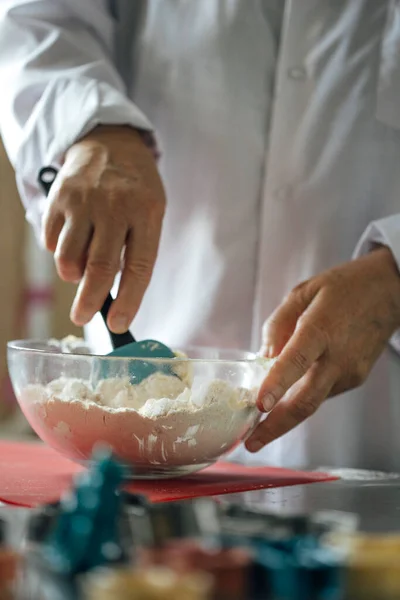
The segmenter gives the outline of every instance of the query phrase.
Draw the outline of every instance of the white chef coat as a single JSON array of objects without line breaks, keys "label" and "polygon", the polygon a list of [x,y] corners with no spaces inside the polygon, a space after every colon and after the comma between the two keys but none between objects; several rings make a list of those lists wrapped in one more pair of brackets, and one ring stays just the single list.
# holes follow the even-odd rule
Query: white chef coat
[{"label": "white chef coat", "polygon": [[[388,244],[400,266],[400,3],[396,0],[149,0],[145,2],[125,0],[3,0],[0,4],[0,125],[5,144],[16,171],[18,184],[30,220],[38,229],[45,201],[35,181],[39,170],[45,164],[59,165],[67,147],[98,123],[127,124],[153,131],[163,154],[159,166],[167,189],[168,206],[157,265],[147,294],[132,328],[138,338],[155,337],[173,346],[203,345],[257,350],[262,323],[294,285],[330,267],[367,250],[375,240]],[[328,401],[314,417],[258,454],[259,461],[282,465],[321,464],[390,469],[400,467],[400,357],[388,346],[364,386]],[[97,318],[88,335],[103,346],[108,336]]]}]

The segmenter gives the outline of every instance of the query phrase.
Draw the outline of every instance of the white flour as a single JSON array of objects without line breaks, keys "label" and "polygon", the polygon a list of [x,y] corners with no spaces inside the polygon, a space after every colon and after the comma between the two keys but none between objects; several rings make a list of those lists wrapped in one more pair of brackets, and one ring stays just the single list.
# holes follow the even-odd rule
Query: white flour
[{"label": "white flour", "polygon": [[229,450],[245,436],[258,420],[259,414],[255,406],[257,390],[234,387],[225,381],[196,379],[191,382],[188,376],[182,381],[178,377],[157,372],[137,385],[131,385],[128,378],[112,378],[100,381],[93,390],[89,381],[67,378],[56,379],[45,386],[37,385],[27,386],[21,393],[21,403],[31,424],[43,440],[72,459],[84,461],[90,457],[94,445],[100,442],[110,445],[122,460],[141,465],[156,465],[173,466],[202,464],[212,462]]},{"label": "white flour", "polygon": [[190,383],[172,375],[157,372],[137,385],[132,385],[128,377],[124,378],[112,378],[101,380],[93,391],[89,381],[70,378],[60,378],[51,382],[46,386],[32,385],[25,388],[25,398],[31,401],[45,405],[50,402],[61,401],[65,403],[80,402],[88,411],[93,403],[106,412],[112,414],[122,410],[131,410],[148,419],[156,420],[163,417],[178,413],[184,418],[184,414],[205,414],[217,406],[222,412],[229,412],[255,406],[255,392],[242,388],[234,388],[224,381],[220,380],[213,380],[207,383],[198,382],[194,381]]},{"label": "white flour", "polygon": [[84,339],[71,335],[69,335],[62,339],[63,340],[51,339],[48,341],[48,345],[53,347],[63,353],[86,354],[91,354],[91,349],[86,343]]}]

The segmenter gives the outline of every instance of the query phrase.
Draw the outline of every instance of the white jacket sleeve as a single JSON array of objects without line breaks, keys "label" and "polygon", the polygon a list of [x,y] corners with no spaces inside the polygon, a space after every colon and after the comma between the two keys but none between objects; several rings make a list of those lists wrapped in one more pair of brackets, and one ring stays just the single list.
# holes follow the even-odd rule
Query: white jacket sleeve
[{"label": "white jacket sleeve", "polygon": [[128,124],[144,130],[152,130],[149,121],[126,96],[124,85],[113,64],[113,39],[115,22],[107,10],[107,0],[0,0],[0,130],[9,157],[16,171],[18,188],[27,212],[27,217],[39,234],[46,200],[38,187],[36,180],[41,167],[50,164],[58,167],[64,153],[72,143],[99,124]]},{"label": "white jacket sleeve", "polygon": [[[359,257],[369,252],[378,245],[384,245],[390,249],[398,267],[400,278],[400,214],[396,214],[370,223],[370,224],[359,241],[354,253],[354,258]],[[391,337],[391,346],[400,354],[400,329]]]}]

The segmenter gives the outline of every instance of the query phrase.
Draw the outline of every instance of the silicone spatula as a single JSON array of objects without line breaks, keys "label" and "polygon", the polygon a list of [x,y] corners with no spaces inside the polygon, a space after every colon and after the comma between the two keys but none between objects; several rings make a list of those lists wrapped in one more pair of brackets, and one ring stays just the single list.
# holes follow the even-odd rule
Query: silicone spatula
[{"label": "silicone spatula", "polygon": [[[111,331],[107,324],[107,318],[109,310],[113,301],[111,294],[108,295],[100,311],[109,334],[113,349],[107,356],[113,357],[165,359],[176,358],[175,354],[171,349],[160,342],[153,340],[136,341],[132,334],[128,331],[122,334],[117,334]],[[132,383],[138,384],[156,371],[160,371],[168,374],[177,375],[168,365],[138,360],[134,360],[129,365],[129,375]],[[38,176],[38,181],[45,194],[48,195],[52,185],[57,175],[57,171],[54,167],[46,166],[41,169]],[[104,362],[101,366],[99,375],[101,379],[108,377],[108,365]]]},{"label": "silicone spatula", "polygon": [[[160,342],[153,340],[136,341],[132,334],[128,331],[123,334],[115,334],[108,328],[107,321],[107,315],[113,301],[111,294],[108,295],[100,311],[109,334],[113,348],[113,351],[107,355],[111,357],[152,358],[169,359],[177,357],[171,349]],[[129,364],[129,375],[132,383],[137,384],[145,379],[157,371],[177,376],[175,372],[167,365],[160,363],[155,363],[136,360]],[[108,365],[103,363],[100,366],[101,378],[107,378]]]}]

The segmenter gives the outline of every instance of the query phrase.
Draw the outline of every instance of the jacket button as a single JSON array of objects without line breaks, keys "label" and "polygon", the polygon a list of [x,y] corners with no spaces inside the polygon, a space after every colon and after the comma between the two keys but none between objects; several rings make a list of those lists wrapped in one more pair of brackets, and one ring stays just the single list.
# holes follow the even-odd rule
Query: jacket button
[{"label": "jacket button", "polygon": [[306,70],[304,67],[298,66],[294,66],[296,67],[292,67],[288,70],[288,74],[289,78],[296,80],[302,80],[306,79],[307,75]]}]

